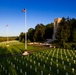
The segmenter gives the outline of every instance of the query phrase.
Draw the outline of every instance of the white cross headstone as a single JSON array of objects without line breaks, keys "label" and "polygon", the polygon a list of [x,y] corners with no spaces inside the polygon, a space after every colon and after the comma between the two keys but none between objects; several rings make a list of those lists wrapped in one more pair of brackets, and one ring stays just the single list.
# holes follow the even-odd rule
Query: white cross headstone
[{"label": "white cross headstone", "polygon": [[30,58],[30,62],[32,62],[32,60]]},{"label": "white cross headstone", "polygon": [[66,57],[67,59],[67,56]]},{"label": "white cross headstone", "polygon": [[5,68],[3,66],[3,72]]},{"label": "white cross headstone", "polygon": [[2,69],[2,64],[1,67]]},{"label": "white cross headstone", "polygon": [[8,58],[7,61],[8,63]]},{"label": "white cross headstone", "polygon": [[41,61],[42,63],[42,58]]},{"label": "white cross headstone", "polygon": [[48,61],[48,56],[47,59]]},{"label": "white cross headstone", "polygon": [[51,58],[51,61],[53,61],[53,58]]},{"label": "white cross headstone", "polygon": [[61,59],[63,60],[63,56]]},{"label": "white cross headstone", "polygon": [[58,54],[56,57],[58,58]]},{"label": "white cross headstone", "polygon": [[7,74],[7,70],[5,70],[6,75]]},{"label": "white cross headstone", "polygon": [[76,61],[74,59],[74,65]]},{"label": "white cross headstone", "polygon": [[64,71],[66,68],[66,66],[64,66]]},{"label": "white cross headstone", "polygon": [[57,74],[59,74],[59,69],[57,69]]},{"label": "white cross headstone", "polygon": [[11,65],[12,67],[12,63],[11,61]]},{"label": "white cross headstone", "polygon": [[15,64],[13,66],[15,69]]},{"label": "white cross headstone", "polygon": [[52,62],[49,63],[52,65]]},{"label": "white cross headstone", "polygon": [[32,69],[32,65],[30,65],[30,69]]},{"label": "white cross headstone", "polygon": [[68,73],[66,71],[66,75],[68,75]]},{"label": "white cross headstone", "polygon": [[43,58],[44,60],[44,55]]},{"label": "white cross headstone", "polygon": [[28,56],[29,58],[29,55]]},{"label": "white cross headstone", "polygon": [[64,65],[64,61],[62,61],[63,66]]},{"label": "white cross headstone", "polygon": [[23,60],[23,55],[22,58]]},{"label": "white cross headstone", "polygon": [[41,71],[41,75],[43,75],[43,71]]},{"label": "white cross headstone", "polygon": [[27,75],[27,72],[25,72],[25,75]]},{"label": "white cross headstone", "polygon": [[74,68],[72,68],[72,72],[74,73]]},{"label": "white cross headstone", "polygon": [[70,68],[71,67],[71,63],[69,63]]},{"label": "white cross headstone", "polygon": [[10,64],[10,60],[8,63]]},{"label": "white cross headstone", "polygon": [[45,69],[45,64],[43,66]]},{"label": "white cross headstone", "polygon": [[29,60],[27,57],[27,62]]},{"label": "white cross headstone", "polygon": [[55,61],[58,62],[58,59]]},{"label": "white cross headstone", "polygon": [[57,66],[58,68],[58,63],[56,64]]},{"label": "white cross headstone", "polygon": [[40,63],[38,63],[38,66],[40,66]]},{"label": "white cross headstone", "polygon": [[51,69],[53,68],[49,67],[50,71],[51,71]]},{"label": "white cross headstone", "polygon": [[22,73],[22,69],[20,69],[20,73]]},{"label": "white cross headstone", "polygon": [[67,59],[67,62],[69,62],[69,59]]},{"label": "white cross headstone", "polygon": [[18,66],[16,67],[17,69],[18,71]]},{"label": "white cross headstone", "polygon": [[47,61],[45,59],[45,63],[47,63]]},{"label": "white cross headstone", "polygon": [[35,68],[35,72],[37,72],[37,68]]},{"label": "white cross headstone", "polygon": [[26,64],[26,68],[28,66],[27,62]]},{"label": "white cross headstone", "polygon": [[75,57],[76,59],[76,54]]},{"label": "white cross headstone", "polygon": [[21,63],[21,59],[19,62]]},{"label": "white cross headstone", "polygon": [[34,60],[34,65],[36,63]]},{"label": "white cross headstone", "polygon": [[73,60],[73,57],[70,58]]},{"label": "white cross headstone", "polygon": [[24,65],[24,62],[21,63]]},{"label": "white cross headstone", "polygon": [[16,58],[15,59],[16,61]]},{"label": "white cross headstone", "polygon": [[11,73],[7,74],[10,75],[10,74]]},{"label": "white cross headstone", "polygon": [[17,61],[18,63],[18,58]]}]

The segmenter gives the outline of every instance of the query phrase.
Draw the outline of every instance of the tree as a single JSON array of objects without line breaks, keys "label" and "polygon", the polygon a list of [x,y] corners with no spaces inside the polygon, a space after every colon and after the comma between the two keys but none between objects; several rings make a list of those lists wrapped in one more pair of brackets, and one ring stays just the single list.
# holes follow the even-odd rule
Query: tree
[{"label": "tree", "polygon": [[37,24],[35,28],[34,39],[34,41],[43,41],[44,39],[45,30],[45,26],[42,24]]},{"label": "tree", "polygon": [[52,39],[53,31],[53,23],[49,24],[48,23],[45,27],[45,33],[44,38],[47,39]]},{"label": "tree", "polygon": [[70,34],[69,41],[73,42],[74,41],[73,38],[75,38],[76,25],[76,19],[72,18],[71,20],[70,18]]},{"label": "tree", "polygon": [[21,42],[25,42],[22,40],[25,40],[25,33],[21,32],[19,36],[19,41]]},{"label": "tree", "polygon": [[70,25],[69,27],[67,19],[63,18],[62,19],[62,20],[59,24],[58,29],[57,27],[56,38],[60,43],[60,45],[64,46],[65,42],[67,42],[69,37],[70,37]]},{"label": "tree", "polygon": [[73,42],[76,42],[76,29],[74,29],[73,32]]},{"label": "tree", "polygon": [[31,27],[28,31],[27,35],[29,40],[33,42],[34,41],[33,37],[34,35],[34,31],[36,31],[32,28]]}]

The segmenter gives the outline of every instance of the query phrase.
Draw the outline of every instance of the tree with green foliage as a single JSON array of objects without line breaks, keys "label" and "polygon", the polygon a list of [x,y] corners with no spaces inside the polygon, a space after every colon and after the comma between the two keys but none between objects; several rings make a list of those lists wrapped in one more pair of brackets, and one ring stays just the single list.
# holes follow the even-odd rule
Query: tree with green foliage
[{"label": "tree with green foliage", "polygon": [[19,40],[20,42],[24,42],[25,38],[25,33],[21,32],[19,36]]},{"label": "tree with green foliage", "polygon": [[56,38],[59,42],[61,46],[64,46],[65,42],[67,42],[69,37],[70,37],[70,25],[69,27],[67,19],[63,18],[62,19],[58,26],[56,34]]},{"label": "tree with green foliage", "polygon": [[45,28],[46,27],[42,24],[38,24],[37,26],[36,24],[34,36],[34,41],[38,41],[39,42],[44,40]]},{"label": "tree with green foliage", "polygon": [[74,29],[73,32],[73,42],[76,42],[76,29]]},{"label": "tree with green foliage", "polygon": [[48,23],[45,27],[45,33],[44,38],[47,39],[52,39],[53,31],[53,23],[49,24]]},{"label": "tree with green foliage", "polygon": [[73,42],[75,37],[76,27],[76,19],[72,18],[71,20],[70,18],[70,34],[69,41]]},{"label": "tree with green foliage", "polygon": [[34,35],[34,31],[36,31],[32,28],[29,28],[28,31],[27,35],[29,40],[32,42],[34,41],[33,37]]}]

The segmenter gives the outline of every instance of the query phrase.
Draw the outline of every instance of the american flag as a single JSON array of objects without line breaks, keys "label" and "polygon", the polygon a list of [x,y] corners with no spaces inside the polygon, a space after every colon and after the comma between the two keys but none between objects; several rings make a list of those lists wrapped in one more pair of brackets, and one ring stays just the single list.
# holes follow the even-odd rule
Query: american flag
[{"label": "american flag", "polygon": [[25,12],[27,10],[23,9],[22,12]]},{"label": "american flag", "polygon": [[8,26],[7,24],[6,27]]}]

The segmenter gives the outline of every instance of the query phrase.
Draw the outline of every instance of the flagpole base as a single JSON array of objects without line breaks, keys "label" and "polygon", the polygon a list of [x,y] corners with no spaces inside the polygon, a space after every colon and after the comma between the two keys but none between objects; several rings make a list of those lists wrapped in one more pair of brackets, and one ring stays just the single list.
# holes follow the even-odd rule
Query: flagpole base
[{"label": "flagpole base", "polygon": [[32,53],[26,49],[25,49],[23,53],[21,54],[24,55],[30,55]]}]

